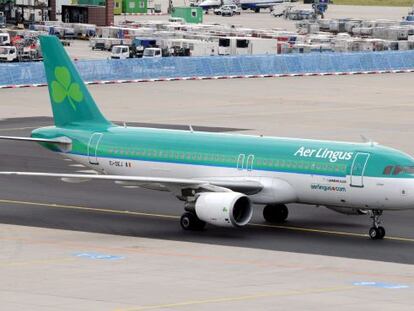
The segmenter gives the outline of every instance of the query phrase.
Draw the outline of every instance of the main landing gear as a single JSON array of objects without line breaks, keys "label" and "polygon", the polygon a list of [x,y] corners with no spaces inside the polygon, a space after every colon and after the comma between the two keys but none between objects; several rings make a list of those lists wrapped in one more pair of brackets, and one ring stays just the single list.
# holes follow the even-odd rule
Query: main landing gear
[{"label": "main landing gear", "polygon": [[188,230],[197,231],[204,229],[206,222],[203,221],[199,219],[195,213],[191,212],[185,212],[181,217],[180,222],[181,226],[184,230]]},{"label": "main landing gear", "polygon": [[287,219],[288,215],[288,209],[286,205],[280,204],[273,204],[271,205],[266,205],[263,210],[263,216],[266,221],[270,223],[279,223],[283,222]]},{"label": "main landing gear", "polygon": [[382,214],[382,210],[371,210],[370,213],[370,218],[371,218],[373,222],[373,226],[370,228],[369,233],[370,238],[374,240],[383,239],[386,233],[384,227],[380,226],[381,223],[380,218]]}]

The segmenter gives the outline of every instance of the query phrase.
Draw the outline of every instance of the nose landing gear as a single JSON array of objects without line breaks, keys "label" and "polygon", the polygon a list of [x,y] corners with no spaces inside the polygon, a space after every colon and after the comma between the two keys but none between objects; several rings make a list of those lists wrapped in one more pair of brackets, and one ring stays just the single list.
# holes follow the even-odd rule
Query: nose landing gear
[{"label": "nose landing gear", "polygon": [[373,226],[370,228],[369,233],[370,238],[374,240],[382,239],[384,238],[386,233],[384,227],[380,226],[381,223],[380,218],[382,214],[382,210],[376,210],[376,209],[370,211],[370,218],[371,218],[373,222]]}]

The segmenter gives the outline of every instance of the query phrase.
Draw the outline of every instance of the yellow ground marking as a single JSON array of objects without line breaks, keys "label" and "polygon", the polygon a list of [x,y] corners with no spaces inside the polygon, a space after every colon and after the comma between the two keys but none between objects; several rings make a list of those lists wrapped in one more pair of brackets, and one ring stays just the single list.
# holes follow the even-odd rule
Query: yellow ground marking
[{"label": "yellow ground marking", "polygon": [[[44,240],[15,237],[0,237],[0,240],[17,241],[33,244],[42,244],[62,246],[79,249],[80,248],[84,249],[91,248],[102,251],[111,252],[116,252],[134,254],[140,254],[167,257],[169,258],[174,257],[186,259],[193,261],[197,260],[219,262],[224,264],[253,265],[257,267],[264,267],[275,266],[285,268],[303,269],[319,271],[329,270],[337,273],[375,277],[382,278],[391,278],[400,283],[401,279],[412,281],[411,275],[392,275],[377,273],[357,271],[351,271],[348,269],[343,269],[324,267],[305,266],[294,264],[283,264],[258,260],[249,260],[230,258],[219,256],[203,255],[191,253],[184,253],[166,250],[150,249],[138,247],[119,247],[96,245],[91,245],[88,243],[49,240]],[[145,213],[110,210],[84,207],[78,206],[43,203],[20,201],[0,199],[0,203],[16,204],[57,208],[77,210],[82,210],[88,212],[97,212],[154,217],[159,217],[176,220],[180,217],[169,215],[161,215]],[[410,242],[414,239],[396,238],[389,239],[397,239]],[[283,229],[290,229],[284,226],[279,227]],[[303,231],[307,228],[297,228]],[[317,232],[318,230],[309,229]]]},{"label": "yellow ground marking", "polygon": [[355,286],[342,286],[340,287],[333,287],[310,289],[298,290],[280,291],[261,293],[251,295],[239,296],[234,296],[208,299],[192,300],[174,303],[143,306],[123,309],[117,309],[114,311],[139,311],[160,309],[167,308],[177,308],[182,307],[216,303],[223,303],[243,301],[254,300],[262,298],[282,297],[291,296],[295,296],[311,294],[326,293],[333,292],[350,290],[355,288]]},{"label": "yellow ground marking", "polygon": [[[309,228],[292,226],[280,225],[265,224],[261,224],[251,223],[250,225],[252,226],[266,228],[271,228],[284,229],[298,231],[307,232],[322,233],[338,235],[350,236],[361,237],[368,237],[368,235],[366,234],[355,233],[338,231]],[[414,239],[411,240],[414,242]]]},{"label": "yellow ground marking", "polygon": [[[169,215],[165,214],[147,213],[143,212],[127,211],[107,209],[87,207],[81,206],[47,203],[24,201],[14,200],[0,199],[0,203],[27,205],[61,209],[65,209],[85,211],[92,212],[99,212],[113,214],[140,216],[160,218],[178,220],[180,216]],[[283,225],[261,224],[253,223],[249,223],[250,226],[266,228],[270,228],[290,230],[294,231],[307,232],[327,234],[336,235],[356,237],[368,237],[367,234],[356,233],[340,231],[317,229],[311,228]],[[406,242],[414,242],[414,238],[396,237],[391,237],[387,236],[383,239]]]},{"label": "yellow ground marking", "polygon": [[128,211],[115,210],[98,208],[93,208],[80,206],[48,203],[32,202],[28,201],[8,200],[0,199],[0,203],[16,204],[36,206],[46,207],[51,208],[64,209],[77,210],[93,212],[99,212],[113,214],[121,214],[126,215],[143,216],[161,218],[176,219],[181,218],[178,216],[162,214],[157,214],[140,212]]}]

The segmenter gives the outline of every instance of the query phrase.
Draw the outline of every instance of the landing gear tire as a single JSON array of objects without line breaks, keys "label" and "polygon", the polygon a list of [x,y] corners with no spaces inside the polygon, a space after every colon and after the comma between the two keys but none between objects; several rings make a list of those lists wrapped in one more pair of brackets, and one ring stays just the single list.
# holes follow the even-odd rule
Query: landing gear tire
[{"label": "landing gear tire", "polygon": [[376,240],[383,239],[385,236],[386,232],[384,227],[380,226],[380,218],[382,214],[382,211],[380,210],[372,210],[370,214],[373,221],[373,226],[371,227],[369,231],[369,235],[371,239]]},{"label": "landing gear tire", "polygon": [[369,234],[370,238],[374,240],[379,240],[384,238],[385,234],[385,229],[382,227],[377,227],[379,228],[373,227],[371,229],[370,227]]},{"label": "landing gear tire", "polygon": [[181,217],[180,221],[181,227],[185,230],[189,230],[196,231],[204,229],[206,223],[198,218],[195,214],[196,213],[186,212]]},{"label": "landing gear tire", "polygon": [[289,213],[287,208],[286,205],[266,205],[263,210],[263,216],[266,221],[270,223],[280,223],[286,221],[287,218]]},{"label": "landing gear tire", "polygon": [[384,227],[380,226],[376,229],[379,231],[380,235],[379,234],[379,239],[383,239],[385,236],[386,232]]}]

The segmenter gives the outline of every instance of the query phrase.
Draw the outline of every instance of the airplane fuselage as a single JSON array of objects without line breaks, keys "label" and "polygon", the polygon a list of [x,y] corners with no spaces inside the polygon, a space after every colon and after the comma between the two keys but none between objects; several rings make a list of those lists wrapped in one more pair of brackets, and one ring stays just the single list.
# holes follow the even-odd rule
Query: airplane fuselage
[{"label": "airplane fuselage", "polygon": [[352,143],[312,140],[198,132],[113,126],[92,132],[68,128],[62,129],[54,127],[44,128],[33,131],[32,137],[45,138],[68,137],[73,141],[71,150],[59,150],[53,145],[43,145],[93,169],[104,174],[117,175],[170,177],[193,179],[209,179],[256,180],[265,186],[263,190],[256,194],[249,196],[253,202],[263,204],[291,203],[295,202],[336,207],[345,207],[363,209],[411,209],[414,201],[414,159],[400,151],[371,143]]}]

